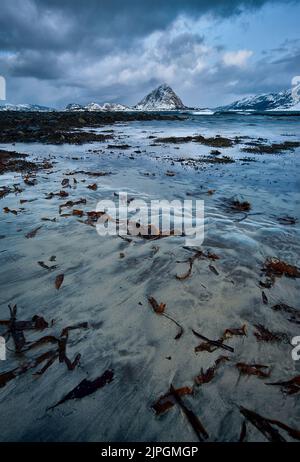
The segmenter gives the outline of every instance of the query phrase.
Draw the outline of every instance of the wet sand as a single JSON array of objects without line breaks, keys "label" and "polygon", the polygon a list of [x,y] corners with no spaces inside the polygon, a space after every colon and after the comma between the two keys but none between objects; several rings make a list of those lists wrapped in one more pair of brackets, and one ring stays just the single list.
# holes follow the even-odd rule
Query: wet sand
[{"label": "wet sand", "polygon": [[[17,305],[17,320],[30,320],[36,314],[48,321],[47,329],[24,331],[26,342],[32,342],[46,335],[60,336],[63,328],[88,322],[88,327],[69,331],[66,354],[72,361],[80,353],[80,363],[72,370],[57,359],[41,376],[33,375],[43,364],[20,375],[0,388],[1,411],[0,440],[6,441],[198,441],[197,435],[178,402],[158,417],[152,405],[174,385],[175,389],[188,386],[193,391],[180,398],[200,420],[211,441],[238,441],[245,416],[241,413],[240,406],[299,430],[300,418],[297,393],[288,394],[279,386],[266,386],[268,382],[286,381],[299,375],[299,363],[291,358],[292,347],[287,340],[299,334],[299,326],[286,311],[272,309],[276,305],[285,304],[299,311],[299,277],[276,276],[271,288],[262,287],[267,277],[263,270],[267,257],[275,257],[299,269],[300,201],[299,186],[300,148],[296,147],[275,153],[244,152],[251,141],[261,145],[299,141],[299,122],[295,119],[265,120],[261,117],[226,118],[201,117],[186,121],[168,120],[116,121],[101,127],[89,126],[75,130],[101,135],[101,141],[85,144],[4,143],[2,138],[0,149],[29,154],[26,160],[45,167],[31,172],[4,171],[0,177],[1,184],[10,190],[1,199],[0,248],[1,320],[9,319],[8,304]],[[93,226],[84,223],[87,211],[95,211],[99,199],[115,199],[120,191],[128,192],[128,196],[145,199],[201,199],[205,201],[205,240],[200,249],[186,249],[184,236],[172,236],[154,241],[138,237],[125,240],[117,236],[100,237]],[[0,373],[10,371],[52,349],[54,345],[47,343],[28,351],[15,352],[14,342],[11,336],[7,344],[7,361],[0,361]],[[113,371],[113,380],[87,397],[67,401],[54,409],[48,410],[85,379],[92,381],[109,370]],[[233,331],[246,325],[246,335],[229,334],[220,342],[235,350],[194,351],[202,341],[192,330],[216,342],[228,328]],[[193,141],[173,143],[160,138],[196,136],[214,137],[218,135],[231,140],[230,146],[211,146]],[[170,319],[155,312],[147,299],[151,296],[165,305],[165,313],[182,325],[183,333],[177,340],[178,327]],[[222,355],[229,359],[220,363],[211,379],[199,386],[194,379],[212,367]],[[261,432],[247,420],[246,441],[266,441]],[[251,203],[250,211],[235,211],[227,205],[235,198]],[[283,335],[272,341],[257,339],[258,325],[264,326],[270,333]],[[196,258],[188,277],[189,260],[197,250],[217,255],[218,259]],[[242,375],[239,364],[269,366],[263,370],[269,377],[248,370]],[[81,199],[87,202],[59,210],[62,204]],[[59,290],[55,287],[56,277],[63,274],[64,279]],[[77,209],[84,211],[83,217],[69,215]],[[280,430],[285,440],[294,440],[286,431]],[[33,237],[25,238],[32,230],[37,230]],[[1,336],[8,328],[0,325]],[[86,172],[106,174],[97,177]],[[87,188],[96,183],[97,190]]]}]

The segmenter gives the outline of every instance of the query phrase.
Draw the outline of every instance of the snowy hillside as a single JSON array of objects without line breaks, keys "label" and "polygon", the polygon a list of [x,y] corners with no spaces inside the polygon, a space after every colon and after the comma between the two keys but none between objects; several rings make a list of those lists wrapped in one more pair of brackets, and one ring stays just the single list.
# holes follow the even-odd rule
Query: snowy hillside
[{"label": "snowy hillside", "polygon": [[138,103],[134,108],[136,110],[149,111],[154,110],[178,110],[187,109],[181,100],[175,93],[170,86],[166,84],[162,84],[151,92]]},{"label": "snowy hillside", "polygon": [[121,104],[115,103],[105,103],[101,105],[97,103],[93,102],[84,106],[74,103],[70,104],[66,106],[66,111],[124,111],[129,109],[128,107]]},{"label": "snowy hillside", "polygon": [[241,110],[252,111],[300,111],[300,83],[293,90],[291,89],[277,93],[271,93],[259,95],[242,99],[231,104],[223,107],[222,106],[221,110],[230,110],[237,111]]},{"label": "snowy hillside", "polygon": [[0,106],[0,111],[16,111],[23,112],[21,111],[28,112],[45,112],[54,111],[54,109],[44,106],[37,105],[31,104],[22,104],[14,105],[10,104],[6,104],[2,106]]}]

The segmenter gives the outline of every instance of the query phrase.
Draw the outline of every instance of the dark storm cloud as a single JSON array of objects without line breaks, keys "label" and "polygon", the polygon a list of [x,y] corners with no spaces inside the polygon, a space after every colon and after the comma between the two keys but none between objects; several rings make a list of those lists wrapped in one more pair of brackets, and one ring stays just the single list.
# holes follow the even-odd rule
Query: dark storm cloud
[{"label": "dark storm cloud", "polygon": [[54,52],[49,52],[45,55],[39,51],[31,50],[25,50],[21,55],[17,55],[17,59],[11,60],[9,69],[12,76],[15,77],[31,77],[33,76],[39,79],[47,79],[51,80],[61,78],[64,73],[63,63]]},{"label": "dark storm cloud", "polygon": [[134,35],[146,34],[156,29],[164,28],[178,16],[178,14],[184,13],[196,16],[204,13],[211,12],[217,15],[226,16],[237,13],[244,8],[256,8],[267,2],[267,0],[175,0],[168,1],[164,0],[92,0],[85,2],[78,0],[68,0],[64,1],[56,0],[42,0],[40,3],[43,7],[54,8],[65,11],[71,17],[75,16],[80,17],[80,21],[86,29],[87,24],[93,30],[100,27],[106,36],[111,35],[127,34]]},{"label": "dark storm cloud", "polygon": [[[22,97],[24,102],[33,97],[37,103],[64,104],[72,99],[82,103],[94,98],[99,101],[109,100],[130,103],[134,102],[153,86],[165,81],[179,87],[185,97],[193,96],[196,85],[207,81],[215,84],[216,90],[229,81],[245,79],[243,64],[252,54],[246,50],[241,50],[241,55],[227,55],[227,64],[222,60],[227,46],[220,40],[212,46],[207,43],[207,38],[200,31],[190,30],[189,24],[206,14],[223,20],[246,10],[254,10],[268,3],[280,3],[280,0],[81,0],[1,0],[0,11],[0,74],[5,75],[8,81],[8,94],[14,99]],[[281,69],[295,66],[296,49],[290,57],[291,46],[285,43],[282,50],[267,57],[268,63],[272,58],[284,61],[277,64]],[[177,23],[180,18],[185,18],[186,24]]]},{"label": "dark storm cloud", "polygon": [[62,0],[1,0],[0,31],[0,49],[20,50],[24,48],[39,49],[65,49],[72,50],[83,47],[89,48],[94,47],[101,51],[102,47],[113,47],[116,43],[120,46],[127,46],[132,38],[146,35],[155,30],[164,28],[169,24],[180,14],[185,14],[195,17],[205,13],[210,13],[224,17],[237,14],[245,8],[250,9],[257,8],[268,2],[277,0],[168,0]]}]

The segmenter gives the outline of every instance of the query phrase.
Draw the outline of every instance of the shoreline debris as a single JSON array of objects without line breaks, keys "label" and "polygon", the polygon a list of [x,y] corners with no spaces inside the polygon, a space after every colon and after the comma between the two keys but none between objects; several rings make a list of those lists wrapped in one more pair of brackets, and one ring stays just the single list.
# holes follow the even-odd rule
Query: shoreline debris
[{"label": "shoreline debris", "polygon": [[293,395],[299,393],[300,391],[300,375],[299,375],[287,381],[282,381],[271,383],[266,383],[266,385],[276,386],[280,386],[283,393],[285,393],[289,395]]},{"label": "shoreline debris", "polygon": [[248,364],[241,362],[236,364],[236,367],[239,371],[241,375],[252,375],[256,376],[260,378],[267,378],[271,375],[270,367],[265,365],[257,364]]},{"label": "shoreline debris", "polygon": [[114,370],[106,370],[103,374],[94,380],[91,381],[86,379],[82,380],[77,386],[63,397],[59,402],[52,406],[46,409],[48,410],[52,410],[68,401],[81,399],[94,393],[101,388],[108,384],[112,382],[114,377]]},{"label": "shoreline debris", "polygon": [[195,348],[195,352],[207,351],[211,353],[220,348],[224,349],[233,353],[235,349],[225,344],[224,345],[224,341],[229,339],[235,336],[246,336],[247,334],[246,325],[244,325],[240,328],[230,328],[225,330],[221,337],[217,340],[212,340],[206,337],[192,329],[193,334],[198,337],[205,341],[201,343]]},{"label": "shoreline debris", "polygon": [[[205,252],[201,250],[197,250],[193,256],[188,258],[185,262],[189,265],[187,272],[181,275],[177,275],[175,276],[177,280],[183,281],[187,279],[191,276],[192,272],[193,266],[196,260],[203,260],[207,259],[213,261],[217,261],[220,257],[215,254],[214,254],[209,251]],[[215,267],[214,267],[213,271],[211,267],[212,272],[218,273]]]},{"label": "shoreline debris", "polygon": [[286,431],[291,437],[295,439],[300,440],[300,431],[293,429],[285,424],[277,420],[269,419],[262,416],[255,412],[240,406],[240,411],[243,416],[254,426],[266,437],[268,441],[273,442],[285,442],[285,439],[274,426],[276,426]]},{"label": "shoreline debris", "polygon": [[230,361],[230,358],[227,356],[220,356],[215,362],[214,366],[213,366],[209,368],[204,372],[202,368],[201,371],[199,375],[195,377],[194,381],[196,385],[200,386],[201,385],[211,382],[214,377],[217,370],[220,365],[221,364],[227,361]]},{"label": "shoreline debris", "polygon": [[164,312],[166,307],[166,304],[162,303],[159,304],[155,299],[155,298],[150,296],[149,298],[148,296],[148,300],[153,309],[156,314],[163,316],[175,323],[179,330],[174,339],[177,340],[183,335],[184,330],[182,326],[174,319],[170,316]]}]

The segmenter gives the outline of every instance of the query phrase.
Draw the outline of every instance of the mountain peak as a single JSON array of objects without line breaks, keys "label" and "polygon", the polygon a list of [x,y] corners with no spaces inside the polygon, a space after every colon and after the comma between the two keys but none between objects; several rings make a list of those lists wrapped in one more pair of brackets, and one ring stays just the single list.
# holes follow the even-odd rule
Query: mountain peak
[{"label": "mountain peak", "polygon": [[152,91],[139,102],[134,108],[138,110],[155,110],[159,111],[164,110],[177,110],[186,109],[186,107],[181,100],[167,83],[163,83],[156,88]]},{"label": "mountain peak", "polygon": [[171,87],[166,83],[165,82],[161,84],[155,89],[158,89],[169,90],[169,89],[173,91]]},{"label": "mountain peak", "polygon": [[244,98],[226,106],[221,108],[222,110],[237,111],[283,111],[299,111],[300,105],[300,84],[296,84],[292,89],[281,91],[277,93],[269,93],[261,94]]}]

